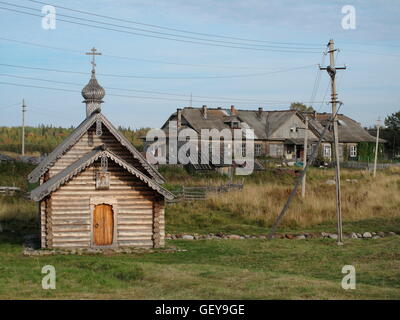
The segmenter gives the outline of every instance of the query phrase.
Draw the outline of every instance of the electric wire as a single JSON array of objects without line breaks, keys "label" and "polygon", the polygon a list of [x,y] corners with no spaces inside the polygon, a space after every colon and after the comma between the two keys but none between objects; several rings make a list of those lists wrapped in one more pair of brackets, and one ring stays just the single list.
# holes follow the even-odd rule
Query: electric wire
[{"label": "electric wire", "polygon": [[[263,51],[279,52],[294,53],[309,53],[313,54],[320,52],[312,51],[286,50],[249,47],[229,45],[217,43],[202,42],[189,40],[177,39],[161,36],[152,35],[144,34],[136,32],[129,31],[116,29],[102,26],[95,25],[79,22],[58,18],[57,21],[60,21],[72,24],[111,31],[127,34],[142,36],[146,37],[155,38],[166,40],[169,40],[186,43],[197,44],[212,46],[230,48],[250,50]],[[9,11],[38,17],[42,18],[41,15],[4,7],[0,7],[1,10],[5,10]]]},{"label": "electric wire", "polygon": [[[198,95],[192,95],[192,97],[198,98],[202,98],[202,100],[196,100],[194,101],[213,102],[215,103],[220,102],[234,101],[238,102],[240,101],[244,102],[262,104],[265,103],[290,103],[291,101],[274,100],[266,99],[243,98],[227,97],[208,96]],[[14,78],[30,80],[45,82],[62,84],[76,86],[81,87],[84,85],[75,83],[63,81],[56,81],[58,80],[40,78],[17,75],[12,74],[0,73],[0,76],[10,77]],[[188,97],[190,94],[175,93],[155,91],[120,88],[115,87],[105,86],[105,89],[133,92],[139,92],[143,93],[163,95],[184,97]],[[222,99],[219,101],[207,101],[203,99]],[[178,99],[178,101],[186,101],[186,99]]]},{"label": "electric wire", "polygon": [[[261,73],[242,74],[234,75],[226,75],[204,76],[188,76],[184,77],[168,76],[158,76],[160,77],[152,76],[145,76],[123,75],[117,74],[99,73],[97,74],[106,77],[123,78],[146,79],[158,80],[160,79],[177,80],[181,80],[212,79],[235,78],[251,77],[256,76],[262,76],[279,73],[288,72],[296,70],[300,70],[308,68],[315,66],[315,64],[311,64],[302,66],[289,68],[273,71]],[[60,69],[48,68],[25,66],[10,64],[6,64],[0,63],[1,66],[24,69],[38,70],[61,73],[82,74],[86,75],[88,73],[78,71],[64,70]]]},{"label": "electric wire", "polygon": [[[318,44],[303,43],[287,42],[281,42],[262,40],[249,39],[229,36],[206,33],[195,32],[181,29],[173,28],[166,27],[152,24],[143,23],[132,20],[122,19],[104,15],[97,14],[92,12],[68,8],[63,6],[55,5],[53,4],[55,7],[74,12],[113,20],[123,22],[155,28],[183,33],[200,35],[204,36],[237,40],[251,42],[279,44],[298,46],[298,45],[309,46],[318,46]],[[28,1],[44,5],[52,5],[50,3],[32,0],[28,0]]]}]

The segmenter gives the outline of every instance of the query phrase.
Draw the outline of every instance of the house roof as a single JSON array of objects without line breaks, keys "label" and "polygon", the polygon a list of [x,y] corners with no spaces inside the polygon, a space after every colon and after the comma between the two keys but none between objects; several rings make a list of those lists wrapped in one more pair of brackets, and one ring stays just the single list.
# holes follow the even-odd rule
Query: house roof
[{"label": "house roof", "polygon": [[145,183],[151,188],[164,196],[168,199],[173,199],[174,195],[159,184],[154,180],[150,178],[134,167],[110,151],[103,145],[95,148],[91,151],[64,169],[42,184],[30,192],[30,196],[32,200],[39,201],[51,193],[55,191],[62,185],[92,164],[101,157],[105,156],[109,158]]},{"label": "house roof", "polygon": [[254,129],[255,139],[261,139],[266,140],[288,120],[297,112],[292,110],[278,111],[263,111],[261,112],[253,110],[238,110],[237,113],[240,119],[248,124],[250,128]]},{"label": "house roof", "polygon": [[[184,128],[185,124],[200,133],[201,129],[215,129],[219,130],[226,129],[231,129],[229,122],[230,120],[237,119],[242,122],[242,127],[246,127],[254,129],[255,139],[265,140],[269,140],[274,133],[287,121],[294,115],[297,115],[304,123],[305,119],[303,113],[295,110],[264,111],[254,110],[236,110],[233,115],[230,110],[221,108],[215,109],[207,108],[207,119],[204,118],[201,108],[193,108],[191,107],[182,109],[182,128]],[[342,114],[338,114],[339,124],[339,142],[373,142],[376,138],[372,136],[356,121]],[[309,126],[312,131],[317,137],[321,136],[325,126],[331,117],[330,113],[315,113],[309,117]],[[326,131],[323,141],[333,141],[333,135],[331,131]],[[170,120],[176,117],[176,112],[168,119]],[[163,125],[164,130],[166,125]]]},{"label": "house roof", "polygon": [[[233,115],[230,110],[220,108],[214,109],[209,108],[207,111],[207,119],[204,118],[201,108],[194,108],[190,107],[182,109],[182,119],[186,121],[191,128],[200,133],[202,129],[215,129],[219,130],[226,129],[231,129],[230,122],[238,120],[246,124],[245,126],[254,130],[255,139],[267,139],[285,122],[297,112],[293,110],[275,111],[261,111],[261,117],[259,111],[255,110],[236,110]],[[170,120],[176,117],[176,112],[171,115]],[[166,129],[167,122],[162,127]]]},{"label": "house roof", "polygon": [[[359,123],[352,119],[342,114],[337,115],[338,122],[338,126],[339,142],[375,142],[376,138],[370,135]],[[331,117],[331,113],[316,113],[315,119],[323,126],[327,125]],[[325,140],[333,140],[332,132],[327,132]]]},{"label": "house roof", "polygon": [[55,162],[58,159],[72,146],[81,138],[84,133],[88,131],[91,126],[99,119],[103,124],[120,143],[130,151],[133,157],[137,159],[151,176],[159,183],[164,183],[164,178],[143,156],[112,124],[102,113],[94,113],[88,117],[60,144],[29,174],[28,179],[31,183],[36,182]]}]

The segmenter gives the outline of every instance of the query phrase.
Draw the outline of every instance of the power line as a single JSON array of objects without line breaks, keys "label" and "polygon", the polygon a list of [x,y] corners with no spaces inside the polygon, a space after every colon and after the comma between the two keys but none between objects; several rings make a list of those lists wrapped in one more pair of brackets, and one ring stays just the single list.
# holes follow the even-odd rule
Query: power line
[{"label": "power line", "polygon": [[400,55],[392,54],[381,53],[368,51],[362,50],[346,50],[346,51],[358,53],[365,53],[374,55],[387,56],[398,58],[400,58]]},{"label": "power line", "polygon": [[20,106],[20,103],[14,103],[16,104],[6,106],[4,107],[5,106],[0,107],[0,110],[5,110],[13,107]]},{"label": "power line", "polygon": [[[206,36],[210,37],[221,38],[244,41],[248,42],[265,43],[294,46],[294,48],[297,46],[306,46],[311,47],[310,49],[320,48],[319,44],[313,43],[280,42],[274,41],[252,39],[236,37],[221,35],[206,33],[196,32],[180,29],[139,22],[132,20],[123,19],[81,10],[74,9],[61,6],[57,5],[53,5],[55,7],[70,11],[93,16],[109,19],[117,21],[150,27],[160,29],[167,30],[184,33],[191,34]],[[385,46],[398,48],[400,46],[392,43],[383,45],[369,42],[353,42],[340,41],[345,44],[347,43],[353,45],[355,44],[363,46],[371,46],[380,47]],[[391,56],[400,57],[400,55],[396,55],[390,54],[380,53],[365,51],[361,51],[349,50],[353,52],[358,52],[371,54]],[[45,5],[46,4],[51,5],[51,3],[34,0],[26,0],[31,2]]]},{"label": "power line", "polygon": [[[50,87],[46,86],[30,85],[17,83],[5,82],[1,81],[0,84],[20,87],[35,88],[40,89],[44,89],[56,91],[71,92],[75,94],[79,92],[77,90],[61,88]],[[151,100],[160,100],[165,101],[163,100],[172,101],[181,101],[187,103],[187,99],[170,98],[160,97],[136,96],[138,95],[126,95],[109,93],[108,96],[112,96],[126,98],[142,99]],[[227,101],[211,101],[197,100],[193,100],[198,102],[217,103],[222,103]],[[263,104],[254,102],[253,103],[247,102],[247,104]],[[284,102],[272,102],[275,104],[281,104]],[[263,103],[266,104],[266,102]]]},{"label": "power line", "polygon": [[[168,33],[155,31],[139,28],[130,27],[122,25],[115,24],[102,21],[93,20],[85,18],[72,16],[58,13],[57,16],[60,16],[68,18],[77,19],[88,22],[100,24],[115,27],[133,30],[137,31],[163,35],[183,38],[186,39],[205,41],[212,42],[228,44],[241,45],[261,47],[270,48],[293,49],[297,50],[299,49],[306,50],[315,49],[319,49],[320,47],[309,48],[301,47],[295,48],[278,46],[274,45],[254,44],[250,44],[227,41],[199,38],[189,36],[185,36]],[[36,11],[38,9],[25,6],[17,5],[2,1],[0,3],[11,6],[31,10]]]},{"label": "power line", "polygon": [[[329,89],[330,85],[330,81],[329,80],[324,94],[323,99],[319,108],[317,112],[318,113],[320,112],[325,102],[327,94],[328,94]],[[336,56],[335,59],[337,63],[338,59],[338,58],[340,50],[338,49],[336,52]],[[339,80],[340,81],[343,76],[344,72],[343,74],[342,72],[341,77]],[[320,64],[323,65],[323,63]],[[320,69],[319,71],[321,71]]]},{"label": "power line", "polygon": [[[258,70],[263,69],[279,69],[282,67],[261,67],[239,66],[229,66],[225,65],[223,66],[219,65],[201,64],[197,64],[183,63],[162,61],[158,60],[146,59],[130,57],[114,55],[109,55],[103,53],[102,56],[107,57],[126,60],[129,60],[161,64],[174,65],[189,66],[193,67],[210,68],[233,69],[254,69]],[[51,46],[37,43],[33,42],[24,41],[13,39],[8,38],[0,37],[0,40],[8,41],[13,42],[20,44],[33,46],[62,51],[71,52],[81,55],[82,51],[81,50],[65,48]]]},{"label": "power line", "polygon": [[[288,68],[269,72],[261,73],[244,74],[236,75],[225,75],[227,76],[221,75],[212,76],[182,77],[176,77],[168,76],[164,77],[146,76],[121,75],[113,74],[104,74],[100,73],[97,74],[106,77],[126,78],[145,79],[153,79],[151,80],[160,79],[171,79],[169,80],[175,79],[179,80],[180,79],[184,80],[193,79],[191,80],[198,79],[212,79],[233,78],[237,78],[259,76],[263,76],[272,74],[279,73],[287,72],[296,70],[305,69],[316,65],[312,64],[298,67]],[[84,72],[65,70],[50,68],[45,68],[25,66],[9,64],[0,64],[2,66],[34,70],[39,70],[53,72],[64,73],[77,74],[81,74],[88,75]]]},{"label": "power line", "polygon": [[[84,14],[99,17],[113,20],[123,22],[155,28],[172,31],[190,34],[194,34],[199,35],[212,37],[229,39],[236,40],[251,42],[278,44],[298,46],[298,45],[309,46],[317,46],[317,44],[302,43],[286,42],[279,42],[263,40],[259,40],[242,38],[229,36],[221,35],[206,33],[195,32],[181,29],[167,27],[151,24],[143,23],[132,20],[122,19],[104,15],[96,14],[95,13],[81,10],[73,9],[57,5],[53,5],[55,7],[70,11]],[[39,1],[32,0],[28,0],[28,1],[40,4],[51,5],[51,4]]]},{"label": "power line", "polygon": [[[195,41],[187,40],[177,39],[161,36],[151,35],[134,32],[123,30],[116,29],[102,26],[93,25],[85,23],[77,22],[72,21],[59,18],[56,20],[68,23],[100,29],[122,33],[141,36],[174,41],[186,43],[206,45],[213,46],[229,48],[243,49],[247,50],[266,51],[276,52],[297,53],[318,53],[320,52],[310,51],[286,50],[273,49],[261,48],[249,47],[228,45],[213,43]],[[0,9],[14,12],[38,17],[42,18],[42,16],[37,14],[27,12],[3,7],[0,7]],[[80,20],[85,20],[84,18]],[[210,41],[209,39],[205,41]]]},{"label": "power line", "polygon": [[[316,78],[315,78],[313,90],[311,95],[310,100],[311,101],[310,106],[313,107],[314,101],[319,88],[321,76],[321,70],[317,69],[317,71]],[[326,55],[325,52],[322,55],[321,65],[323,65],[325,60]]]},{"label": "power line", "polygon": [[[191,95],[191,97],[207,99],[224,99],[220,101],[216,101],[194,100],[200,102],[215,102],[213,103],[232,101],[262,104],[265,103],[274,103],[278,104],[283,103],[290,103],[291,101],[276,100],[247,98],[218,97],[214,96]],[[84,85],[75,83],[69,82],[46,79],[40,78],[0,73],[0,76],[3,76],[15,78],[46,82],[54,83],[63,84],[82,87]],[[106,89],[135,92],[139,92],[153,94],[173,96],[186,97],[189,95],[187,94],[182,94],[156,91],[144,90],[130,89],[111,87],[106,86],[105,89]],[[177,99],[177,101],[186,101],[186,99]]]}]

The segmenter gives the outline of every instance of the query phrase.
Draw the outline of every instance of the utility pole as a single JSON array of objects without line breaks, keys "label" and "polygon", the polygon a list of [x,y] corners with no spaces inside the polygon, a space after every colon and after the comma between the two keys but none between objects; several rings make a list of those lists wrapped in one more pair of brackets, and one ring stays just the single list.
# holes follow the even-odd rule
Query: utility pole
[{"label": "utility pole", "polygon": [[341,194],[340,175],[339,142],[338,135],[337,112],[337,102],[338,104],[336,89],[336,71],[346,69],[346,67],[335,67],[335,58],[334,54],[338,49],[334,49],[334,41],[331,39],[328,44],[328,52],[330,55],[330,64],[327,68],[320,67],[320,70],[326,70],[331,78],[331,93],[332,115],[334,139],[335,161],[335,171],[336,193],[336,202],[337,224],[337,229],[338,235],[337,244],[342,246],[343,242],[342,219],[341,204]]},{"label": "utility pole", "polygon": [[[307,158],[308,140],[308,126],[309,128],[308,121],[308,115],[309,114],[305,113],[305,129],[304,138],[303,165],[303,170],[304,172],[307,162]],[[305,196],[306,180],[306,173],[305,173],[302,180],[302,186],[301,195],[304,199]]]},{"label": "utility pole", "polygon": [[23,98],[22,105],[22,150],[21,152],[23,157],[25,154],[25,116],[26,110],[25,101]]},{"label": "utility pole", "polygon": [[373,175],[374,179],[376,176],[376,170],[377,164],[378,152],[379,138],[380,122],[381,122],[379,117],[377,121],[377,134],[376,138],[375,155],[374,164]]}]

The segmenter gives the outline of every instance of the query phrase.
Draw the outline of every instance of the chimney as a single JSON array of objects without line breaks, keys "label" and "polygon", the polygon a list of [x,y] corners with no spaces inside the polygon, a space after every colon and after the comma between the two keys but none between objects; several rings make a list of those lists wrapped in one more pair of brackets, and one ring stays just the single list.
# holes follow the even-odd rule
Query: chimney
[{"label": "chimney", "polygon": [[177,108],[177,128],[179,129],[181,126],[182,110],[179,108]]},{"label": "chimney", "polygon": [[205,105],[202,106],[202,112],[204,120],[205,119],[207,119],[207,106]]},{"label": "chimney", "polygon": [[230,110],[232,116],[235,115],[236,115],[236,110],[234,105],[231,105]]},{"label": "chimney", "polygon": [[261,118],[262,117],[263,109],[264,108],[260,107],[258,109],[258,117]]}]

